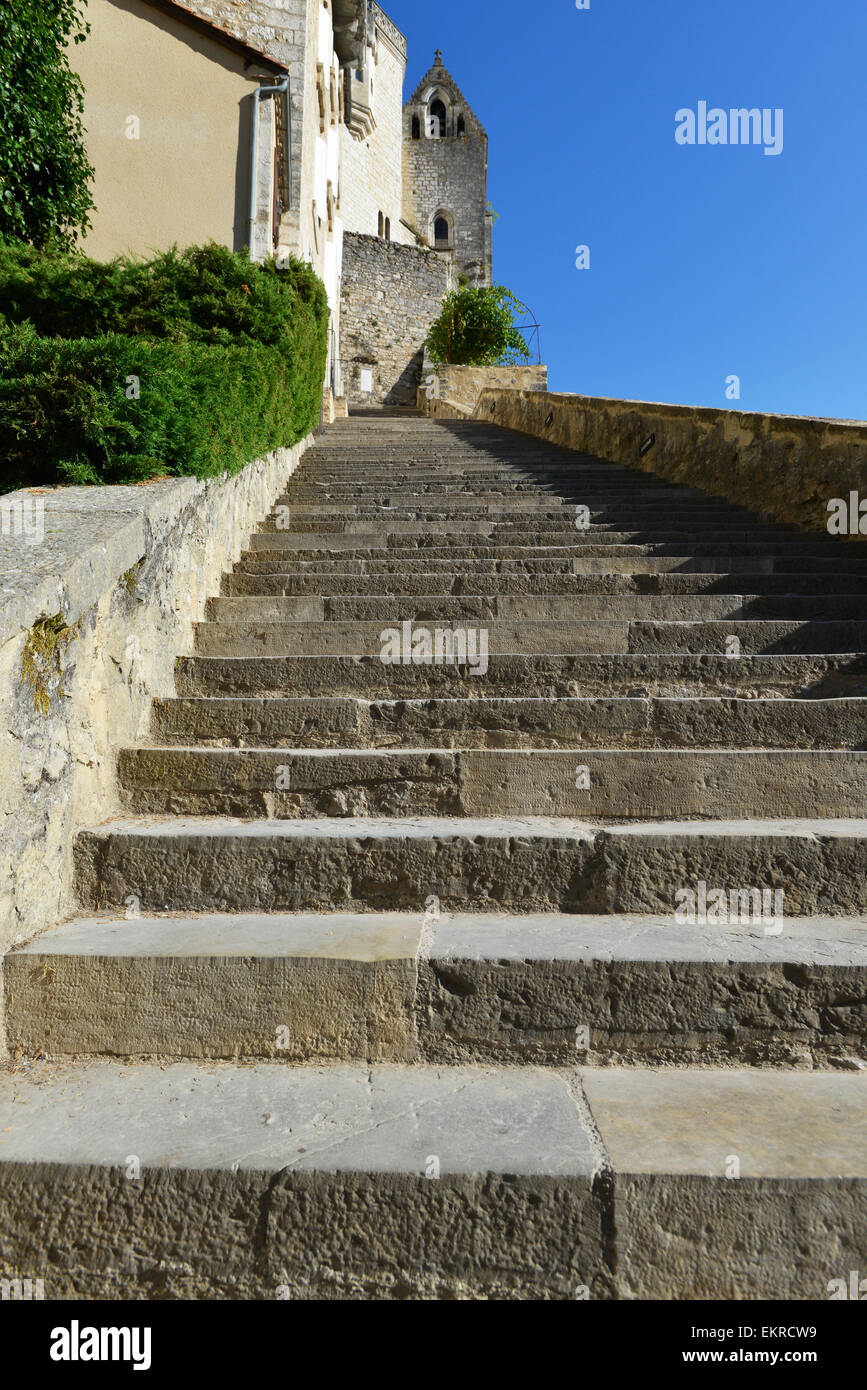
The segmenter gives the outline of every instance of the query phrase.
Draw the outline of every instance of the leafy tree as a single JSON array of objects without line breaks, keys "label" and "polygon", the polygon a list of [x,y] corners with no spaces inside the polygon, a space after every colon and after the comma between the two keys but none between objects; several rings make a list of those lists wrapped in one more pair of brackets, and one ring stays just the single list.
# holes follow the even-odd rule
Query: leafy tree
[{"label": "leafy tree", "polygon": [[521,332],[516,326],[516,321],[525,306],[504,286],[480,287],[462,286],[445,297],[439,317],[431,327],[426,344],[429,353],[436,365],[443,364],[481,366],[510,365],[529,360],[529,348]]},{"label": "leafy tree", "polygon": [[88,214],[94,207],[89,185],[93,173],[83,144],[83,83],[69,66],[67,45],[84,41],[88,28],[79,12],[79,0],[4,0],[0,8],[0,237],[23,240],[42,247],[50,242],[71,247],[78,233],[90,227]]}]

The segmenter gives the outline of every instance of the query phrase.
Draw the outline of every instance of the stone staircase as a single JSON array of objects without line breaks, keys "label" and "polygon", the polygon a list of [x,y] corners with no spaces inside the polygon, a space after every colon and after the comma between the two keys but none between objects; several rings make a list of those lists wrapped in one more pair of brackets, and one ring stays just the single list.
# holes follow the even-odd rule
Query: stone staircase
[{"label": "stone staircase", "polygon": [[[155,703],[150,745],[123,751],[118,770],[128,818],[88,829],[74,846],[82,914],[6,957],[7,1034],[18,1063],[0,1089],[0,1248],[8,1265],[45,1281],[48,1298],[827,1298],[827,1282],[862,1267],[867,1240],[867,562],[857,547],[784,529],[710,496],[484,424],[380,416],[335,423],[312,450],[198,627],[196,655],[177,660],[177,699]],[[723,889],[732,921],[700,909]]]}]

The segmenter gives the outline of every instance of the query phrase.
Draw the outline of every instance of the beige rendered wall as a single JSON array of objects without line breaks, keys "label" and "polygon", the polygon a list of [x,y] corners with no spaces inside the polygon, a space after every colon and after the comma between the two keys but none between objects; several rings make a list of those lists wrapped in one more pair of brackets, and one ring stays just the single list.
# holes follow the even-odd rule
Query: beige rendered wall
[{"label": "beige rendered wall", "polygon": [[[86,41],[70,50],[71,63],[84,80],[86,95],[84,117],[88,155],[95,169],[93,229],[82,244],[88,254],[103,260],[128,251],[146,255],[178,243],[181,247],[213,239],[235,249],[248,244],[250,96],[258,84],[253,73],[244,73],[244,58],[141,0],[90,0],[86,14],[92,30]],[[138,120],[138,138],[130,138],[136,128],[130,118]]]}]

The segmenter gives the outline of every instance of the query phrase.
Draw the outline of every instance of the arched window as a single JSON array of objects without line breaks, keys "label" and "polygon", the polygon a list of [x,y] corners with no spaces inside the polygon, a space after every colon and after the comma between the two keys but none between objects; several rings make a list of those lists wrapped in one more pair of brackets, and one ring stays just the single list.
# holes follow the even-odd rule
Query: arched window
[{"label": "arched window", "polygon": [[384,234],[384,214],[380,211],[378,215],[378,236],[381,238]]},{"label": "arched window", "polygon": [[385,222],[385,229],[384,231],[385,239],[391,241],[391,226],[390,219],[386,217]]},{"label": "arched window", "polygon": [[430,105],[429,112],[431,120],[430,125],[432,138],[438,138],[446,135],[446,108],[444,102],[439,98],[435,98]]},{"label": "arched window", "polygon": [[459,136],[464,135],[466,131],[465,120],[463,115],[458,117],[457,124],[457,135]]},{"label": "arched window", "polygon": [[453,249],[453,243],[452,224],[449,215],[445,213],[439,213],[434,220],[434,239],[435,249],[439,251],[448,251]]},{"label": "arched window", "polygon": [[411,134],[413,140],[419,140],[421,137],[421,126],[420,119],[417,115],[412,117],[412,130]]}]

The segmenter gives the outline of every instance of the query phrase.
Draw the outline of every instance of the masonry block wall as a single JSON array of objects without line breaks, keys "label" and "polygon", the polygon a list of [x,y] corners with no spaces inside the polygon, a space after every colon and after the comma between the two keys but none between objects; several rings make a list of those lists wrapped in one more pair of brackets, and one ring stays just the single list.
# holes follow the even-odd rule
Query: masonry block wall
[{"label": "masonry block wall", "polygon": [[450,285],[450,267],[445,260],[430,250],[404,246],[366,235],[346,234],[344,241],[341,322],[341,361],[349,406],[380,404],[415,406],[423,358],[423,344]]}]

